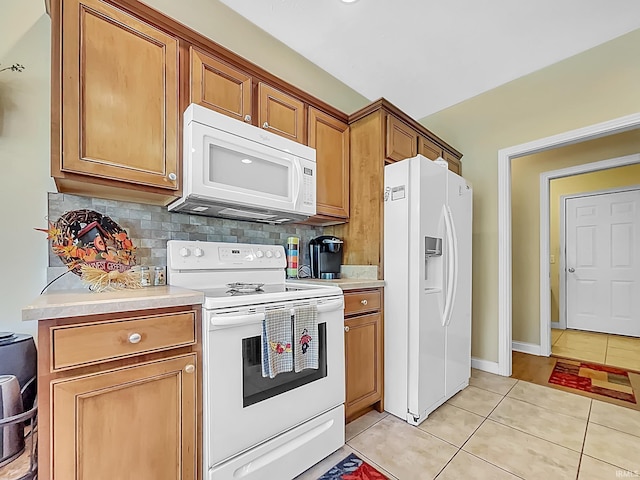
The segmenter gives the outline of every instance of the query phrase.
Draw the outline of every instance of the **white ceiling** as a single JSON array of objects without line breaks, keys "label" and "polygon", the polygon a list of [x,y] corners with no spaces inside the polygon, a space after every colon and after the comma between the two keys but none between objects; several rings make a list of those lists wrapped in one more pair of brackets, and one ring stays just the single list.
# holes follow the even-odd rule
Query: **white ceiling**
[{"label": "white ceiling", "polygon": [[226,5],[371,101],[383,96],[417,120],[423,117],[583,51],[640,27],[640,0],[359,0],[349,5],[337,0],[220,0]]}]

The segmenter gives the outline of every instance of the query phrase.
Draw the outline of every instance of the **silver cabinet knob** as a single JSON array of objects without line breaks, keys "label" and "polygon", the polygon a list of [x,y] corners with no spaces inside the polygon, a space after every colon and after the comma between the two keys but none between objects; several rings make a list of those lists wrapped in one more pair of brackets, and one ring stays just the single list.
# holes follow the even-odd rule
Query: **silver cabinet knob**
[{"label": "silver cabinet knob", "polygon": [[575,268],[571,267],[567,270],[571,273],[574,273],[575,272]]},{"label": "silver cabinet knob", "polygon": [[178,178],[177,177],[175,173],[169,173],[168,178],[170,179],[168,180],[174,181]]},{"label": "silver cabinet knob", "polygon": [[349,326],[345,326],[344,329],[345,332],[349,332],[350,328]]},{"label": "silver cabinet knob", "polygon": [[251,115],[245,115],[244,120],[244,121],[248,123],[251,122]]},{"label": "silver cabinet knob", "polygon": [[362,300],[361,300],[360,304],[361,302],[361,304],[366,306],[368,303],[369,302],[365,299],[364,299]]},{"label": "silver cabinet knob", "polygon": [[136,344],[140,342],[142,337],[141,336],[139,333],[133,333],[129,335],[128,339],[131,344]]},{"label": "silver cabinet knob", "polygon": [[264,122],[262,126],[264,129],[268,129],[269,127],[269,126],[268,122]]},{"label": "silver cabinet knob", "polygon": [[195,370],[195,366],[192,364],[188,364],[185,368],[185,372],[188,373],[193,373]]}]

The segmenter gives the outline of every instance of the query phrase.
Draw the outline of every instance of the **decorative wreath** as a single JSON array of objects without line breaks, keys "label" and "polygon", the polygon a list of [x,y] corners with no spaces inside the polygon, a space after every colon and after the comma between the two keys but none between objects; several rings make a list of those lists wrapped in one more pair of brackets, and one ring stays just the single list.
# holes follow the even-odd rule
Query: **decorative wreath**
[{"label": "decorative wreath", "polygon": [[47,233],[47,239],[52,239],[52,251],[59,256],[68,269],[90,284],[90,289],[98,291],[125,288],[140,288],[140,277],[129,270],[136,264],[134,244],[123,229],[110,218],[92,210],[76,210],[65,213],[54,223],[49,222],[49,229],[36,229]]}]

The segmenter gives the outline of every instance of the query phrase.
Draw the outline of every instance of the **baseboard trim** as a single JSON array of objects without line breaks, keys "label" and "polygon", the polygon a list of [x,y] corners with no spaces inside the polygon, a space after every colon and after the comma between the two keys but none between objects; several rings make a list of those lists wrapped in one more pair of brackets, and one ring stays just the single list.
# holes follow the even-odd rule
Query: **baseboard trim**
[{"label": "baseboard trim", "polygon": [[471,364],[472,368],[499,375],[499,366],[498,362],[489,361],[484,359],[477,358],[471,357]]},{"label": "baseboard trim", "polygon": [[561,326],[560,322],[553,322],[553,320],[550,324],[552,329],[565,329]]},{"label": "baseboard trim", "polygon": [[541,354],[541,346],[539,345],[529,343],[525,342],[521,342],[513,341],[512,344],[512,350],[514,351],[540,356]]}]

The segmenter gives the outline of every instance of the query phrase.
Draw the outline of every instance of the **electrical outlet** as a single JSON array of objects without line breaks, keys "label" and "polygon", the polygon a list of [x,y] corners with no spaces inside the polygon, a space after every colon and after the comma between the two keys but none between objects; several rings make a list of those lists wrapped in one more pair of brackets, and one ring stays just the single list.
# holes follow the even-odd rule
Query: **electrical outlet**
[{"label": "electrical outlet", "polygon": [[550,262],[551,264],[555,264],[555,255],[550,255]]}]

